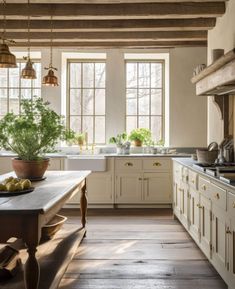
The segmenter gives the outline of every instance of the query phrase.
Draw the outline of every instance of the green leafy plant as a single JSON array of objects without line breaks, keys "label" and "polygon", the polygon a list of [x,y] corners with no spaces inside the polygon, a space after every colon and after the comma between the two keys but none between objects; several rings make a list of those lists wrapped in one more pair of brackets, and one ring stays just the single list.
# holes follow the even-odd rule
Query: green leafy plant
[{"label": "green leafy plant", "polygon": [[144,144],[149,144],[152,140],[151,136],[152,138],[151,131],[149,129],[143,128],[139,128],[135,129],[131,131],[129,136],[129,140],[134,141],[138,141]]},{"label": "green leafy plant", "polygon": [[155,143],[157,144],[155,145],[160,146],[164,146],[164,140],[161,139]]},{"label": "green leafy plant", "polygon": [[77,133],[76,135],[75,133],[75,137],[74,140],[75,138],[75,143],[79,145],[83,145],[83,144],[85,140],[85,133]]},{"label": "green leafy plant", "polygon": [[121,134],[117,134],[117,136],[116,137],[112,137],[109,139],[109,143],[116,144],[117,146],[121,146],[122,145],[126,142],[128,138],[127,139],[127,134],[128,133],[124,132]]},{"label": "green leafy plant", "polygon": [[59,139],[60,140],[67,140],[73,135],[72,131],[66,130],[63,122],[63,118],[55,112],[49,107],[49,102],[45,102],[40,98],[35,98],[32,100],[21,100],[21,115],[16,115],[13,113],[7,113],[1,121],[0,119],[0,147],[7,150],[10,150],[16,153],[21,160],[37,160],[42,158],[45,153],[51,152],[55,152],[55,147]]}]

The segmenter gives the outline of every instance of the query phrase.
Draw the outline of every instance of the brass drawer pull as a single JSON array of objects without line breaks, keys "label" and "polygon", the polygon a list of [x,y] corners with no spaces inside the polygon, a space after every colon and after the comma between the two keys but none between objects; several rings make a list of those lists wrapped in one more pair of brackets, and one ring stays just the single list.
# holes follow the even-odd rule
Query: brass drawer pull
[{"label": "brass drawer pull", "polygon": [[206,190],[206,185],[204,184],[200,187],[204,190]]},{"label": "brass drawer pull", "polygon": [[143,179],[141,178],[137,179],[140,181]]},{"label": "brass drawer pull", "polygon": [[199,209],[203,208],[198,202],[197,206]]},{"label": "brass drawer pull", "polygon": [[125,166],[133,166],[133,163],[129,162],[125,163]]},{"label": "brass drawer pull", "polygon": [[153,163],[153,166],[161,166],[161,163],[157,162]]},{"label": "brass drawer pull", "polygon": [[218,200],[220,199],[220,197],[219,193],[217,193],[213,196]]},{"label": "brass drawer pull", "polygon": [[235,202],[233,202],[232,207],[235,208]]},{"label": "brass drawer pull", "polygon": [[147,178],[142,179],[145,180],[145,181],[149,179]]}]

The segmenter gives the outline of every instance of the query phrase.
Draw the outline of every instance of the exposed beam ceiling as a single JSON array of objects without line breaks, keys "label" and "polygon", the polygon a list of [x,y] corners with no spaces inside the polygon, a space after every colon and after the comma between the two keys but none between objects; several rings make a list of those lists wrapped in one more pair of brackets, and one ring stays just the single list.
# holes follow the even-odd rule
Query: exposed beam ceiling
[{"label": "exposed beam ceiling", "polygon": [[[50,31],[50,17],[53,16],[53,46],[64,47],[74,46],[81,47],[134,47],[151,48],[156,47],[206,46],[207,42],[207,31],[215,26],[216,22],[216,17],[222,16],[225,12],[225,0],[191,0],[190,2],[186,0],[152,0],[146,1],[142,0],[83,0],[79,1],[71,0],[55,0],[51,1],[37,0],[30,0],[31,4],[27,6],[27,0],[22,1],[8,0],[5,7],[6,23],[6,36],[10,39],[16,40],[16,46],[27,46],[27,39],[28,35],[27,30],[28,25],[27,18],[28,14],[31,16],[30,27],[31,46],[49,46],[51,34]],[[4,24],[3,19],[0,19],[0,29]]]}]

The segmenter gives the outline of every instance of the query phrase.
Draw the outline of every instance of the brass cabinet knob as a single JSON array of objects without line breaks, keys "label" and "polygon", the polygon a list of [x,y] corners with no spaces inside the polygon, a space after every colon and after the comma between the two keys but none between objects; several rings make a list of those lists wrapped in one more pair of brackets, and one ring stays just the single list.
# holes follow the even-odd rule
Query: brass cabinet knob
[{"label": "brass cabinet knob", "polygon": [[231,234],[230,228],[228,226],[226,229],[226,234]]},{"label": "brass cabinet knob", "polygon": [[143,179],[141,178],[137,179],[140,181]]},{"label": "brass cabinet knob", "polygon": [[133,166],[133,163],[129,162],[125,163],[125,166]]},{"label": "brass cabinet knob", "polygon": [[188,183],[189,178],[190,177],[186,176],[186,180]]},{"label": "brass cabinet knob", "polygon": [[159,162],[155,162],[154,161],[153,166],[161,166],[161,163]]},{"label": "brass cabinet knob", "polygon": [[233,202],[232,207],[235,208],[235,202]]},{"label": "brass cabinet knob", "polygon": [[196,205],[199,209],[203,208],[199,203]]},{"label": "brass cabinet knob", "polygon": [[194,179],[191,179],[191,182],[194,184],[195,183]]},{"label": "brass cabinet knob", "polygon": [[143,178],[144,181],[145,179],[145,181],[149,179],[147,178]]}]

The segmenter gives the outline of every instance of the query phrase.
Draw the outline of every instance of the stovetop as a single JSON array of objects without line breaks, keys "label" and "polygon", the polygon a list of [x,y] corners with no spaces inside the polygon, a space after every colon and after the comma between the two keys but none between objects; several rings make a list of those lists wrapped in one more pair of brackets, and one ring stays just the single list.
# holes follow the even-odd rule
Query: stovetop
[{"label": "stovetop", "polygon": [[209,164],[195,163],[197,164],[193,164],[193,167],[207,174],[215,177],[219,177],[225,174],[235,174],[235,163],[231,163],[215,164],[207,165]]}]

